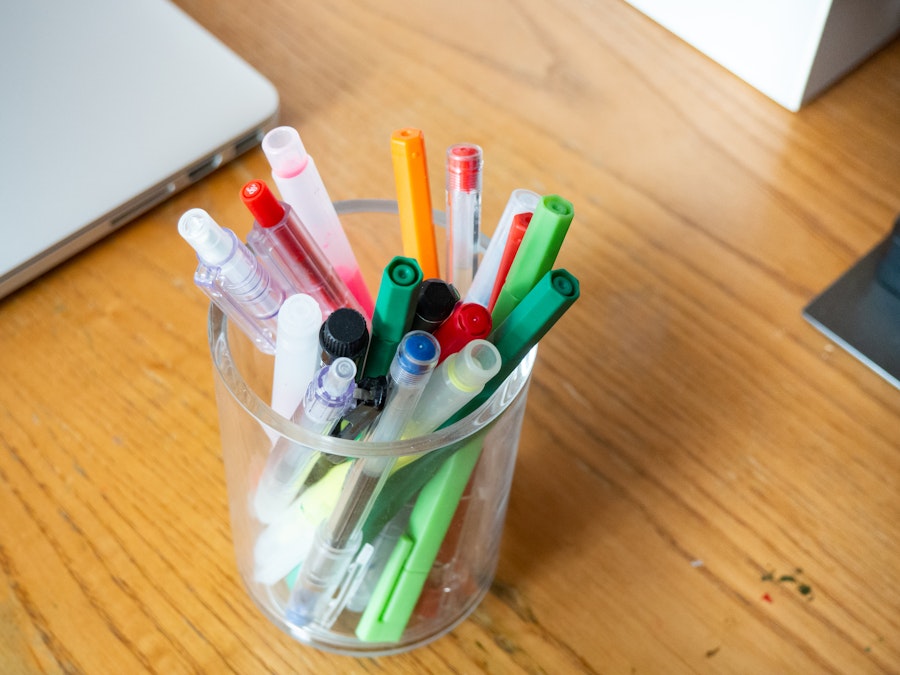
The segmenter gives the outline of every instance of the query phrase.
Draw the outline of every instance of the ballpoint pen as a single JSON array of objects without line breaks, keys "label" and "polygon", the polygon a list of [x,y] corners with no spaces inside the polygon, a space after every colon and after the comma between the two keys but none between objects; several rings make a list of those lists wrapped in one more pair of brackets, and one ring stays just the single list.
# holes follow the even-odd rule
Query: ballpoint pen
[{"label": "ballpoint pen", "polygon": [[[333,607],[329,607],[334,593],[338,588],[348,567],[362,544],[361,529],[375,499],[397,460],[393,455],[372,455],[355,459],[352,463],[338,501],[327,520],[317,530],[313,546],[301,569],[286,609],[287,619],[296,626],[303,626],[325,615],[334,615]],[[394,441],[400,438],[438,360],[440,348],[432,334],[415,330],[404,337],[391,364],[386,406],[366,440],[372,442]]]},{"label": "ballpoint pen", "polygon": [[241,198],[256,220],[247,238],[248,244],[262,262],[277,270],[296,291],[309,294],[318,302],[325,316],[342,307],[350,307],[361,311],[359,303],[336,272],[320,247],[288,203],[278,201],[263,181],[254,180],[245,184],[241,191]]},{"label": "ballpoint pen", "polygon": [[337,273],[357,300],[366,317],[371,318],[374,306],[372,298],[362,276],[351,246],[313,159],[307,152],[296,129],[285,125],[271,130],[264,136],[261,147],[272,169],[272,177],[284,201],[288,203],[313,236]]},{"label": "ballpoint pen", "polygon": [[[452,448],[452,454],[440,450],[429,454],[398,472],[391,478],[403,478],[403,473],[420,475],[424,483],[410,515],[406,533],[398,540],[356,629],[357,637],[367,641],[395,641],[400,638],[412,614],[467,483],[481,453],[484,434],[478,434],[466,441],[462,448]],[[578,280],[564,270],[554,270],[547,273],[491,337],[503,361],[478,395],[451,417],[448,424],[478,407],[507,377],[525,355],[579,296]],[[449,455],[432,475],[433,468],[422,462],[434,463],[431,454]],[[385,490],[395,490],[389,480]],[[383,518],[391,519],[392,514],[382,514]]]},{"label": "ballpoint pen", "polygon": [[[276,442],[268,458],[257,487],[254,499],[255,511],[260,522],[269,523],[291,503],[298,493],[307,475],[315,463],[317,453],[309,447],[298,444],[282,436]],[[316,434],[329,434],[352,402],[355,386],[356,366],[350,358],[340,357],[330,364],[322,367],[310,383],[303,401],[292,418],[298,425]]]},{"label": "ballpoint pen", "polygon": [[287,298],[282,305],[277,320],[277,332],[272,391],[272,408],[279,414],[287,418],[291,417],[300,403],[317,369],[317,327],[321,324],[322,314],[317,302],[310,296],[303,294],[296,294]]},{"label": "ballpoint pen", "polygon": [[540,200],[540,195],[532,191],[520,188],[512,191],[502,214],[491,237],[468,292],[463,296],[464,302],[475,302],[487,307],[498,271],[500,262],[514,216],[520,213],[533,213]]},{"label": "ballpoint pen", "polygon": [[419,129],[405,128],[393,132],[391,138],[391,148],[404,256],[416,259],[423,272],[425,278],[440,278],[432,213],[432,207],[423,132]]},{"label": "ballpoint pen", "polygon": [[368,377],[375,377],[386,374],[401,340],[408,330],[411,324],[419,287],[423,277],[421,269],[415,259],[398,256],[391,260],[384,269],[377,296],[372,322],[372,332],[364,375]]},{"label": "ballpoint pen", "polygon": [[[444,428],[462,419],[476,410],[489,399],[516,368],[524,357],[558,320],[580,295],[578,280],[564,269],[549,271],[508,318],[502,331],[496,329],[491,337],[500,355],[502,366],[480,391],[439,427]],[[457,451],[460,446],[448,446],[431,452],[392,473],[368,517],[364,527],[364,541],[370,541],[421,488],[443,463]]]},{"label": "ballpoint pen", "polygon": [[448,148],[446,162],[446,182],[447,280],[455,286],[464,296],[470,288],[477,267],[478,250],[481,227],[482,151],[479,146],[472,144],[457,144]]},{"label": "ballpoint pen", "polygon": [[552,266],[559,251],[574,215],[574,209],[570,201],[556,195],[549,195],[541,198],[510,268],[509,272],[492,311],[492,318],[495,326],[499,326],[513,309]]},{"label": "ballpoint pen", "polygon": [[443,280],[437,279],[425,279],[418,289],[418,299],[415,307],[411,330],[424,330],[432,333],[449,317],[460,298],[459,293],[455,287]]},{"label": "ballpoint pen", "polygon": [[518,214],[514,217],[500,261],[495,282],[488,305],[488,311],[493,309],[508,275],[509,270],[533,215],[527,212]]},{"label": "ballpoint pen", "polygon": [[484,307],[476,303],[459,303],[448,318],[433,334],[441,346],[441,362],[450,355],[457,352],[470,341],[485,338],[490,334],[492,327],[492,320],[490,312]]},{"label": "ballpoint pen", "polygon": [[275,352],[278,312],[288,293],[285,285],[280,279],[272,277],[245,245],[241,243],[233,232],[218,225],[206,211],[195,207],[184,213],[178,223],[178,232],[197,252],[199,263],[194,276],[195,283],[223,312],[232,321],[241,328],[261,351],[271,354]]}]

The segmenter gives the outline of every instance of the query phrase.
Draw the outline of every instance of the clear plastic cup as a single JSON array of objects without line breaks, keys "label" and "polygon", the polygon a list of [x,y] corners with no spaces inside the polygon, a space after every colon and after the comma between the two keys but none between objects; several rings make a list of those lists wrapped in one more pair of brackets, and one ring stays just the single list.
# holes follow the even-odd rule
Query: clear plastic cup
[{"label": "clear plastic cup", "polygon": [[[375,656],[408,651],[443,636],[471,614],[491,586],[496,566],[535,349],[480,408],[454,424],[427,435],[401,441],[373,443],[316,435],[275,412],[270,406],[274,357],[260,352],[241,331],[231,326],[217,307],[209,307],[209,343],[213,364],[233,540],[239,572],[252,600],[274,624],[300,642],[322,650],[359,656]],[[357,459],[387,456],[396,460],[358,537],[346,553],[339,582],[319,603],[313,619],[300,624],[288,618],[292,584],[316,545],[316,532],[339,503],[345,479]],[[278,513],[261,518],[256,505],[256,488],[274,445],[289,443],[295,455],[307,461],[293,503]],[[369,211],[396,212],[396,202],[363,200],[337,204],[339,213],[358,213],[353,219],[364,219]]]}]

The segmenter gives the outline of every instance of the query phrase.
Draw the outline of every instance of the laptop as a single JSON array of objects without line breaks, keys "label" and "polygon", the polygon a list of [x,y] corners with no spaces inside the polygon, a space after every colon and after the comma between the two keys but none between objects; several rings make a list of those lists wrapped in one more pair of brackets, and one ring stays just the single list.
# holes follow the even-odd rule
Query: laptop
[{"label": "laptop", "polygon": [[29,0],[7,6],[0,28],[0,295],[2,298],[260,142],[264,133],[275,124],[279,98],[272,84],[168,0]]}]

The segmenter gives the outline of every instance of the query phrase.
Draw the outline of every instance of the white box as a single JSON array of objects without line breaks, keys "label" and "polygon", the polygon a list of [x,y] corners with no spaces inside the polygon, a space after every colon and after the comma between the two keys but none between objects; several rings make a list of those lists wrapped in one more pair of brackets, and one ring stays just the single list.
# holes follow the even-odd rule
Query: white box
[{"label": "white box", "polygon": [[900,0],[626,0],[630,4],[786,108],[796,111],[894,37],[900,30]]}]

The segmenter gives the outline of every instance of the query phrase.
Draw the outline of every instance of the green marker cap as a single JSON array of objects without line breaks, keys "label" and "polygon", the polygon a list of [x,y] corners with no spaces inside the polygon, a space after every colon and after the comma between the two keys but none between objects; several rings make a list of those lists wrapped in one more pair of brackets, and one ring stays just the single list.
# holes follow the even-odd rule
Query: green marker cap
[{"label": "green marker cap", "polygon": [[386,374],[401,339],[410,328],[421,282],[423,278],[422,270],[415,259],[398,255],[392,259],[384,269],[376,301],[372,322],[372,335],[364,375],[366,377],[375,377]]}]

